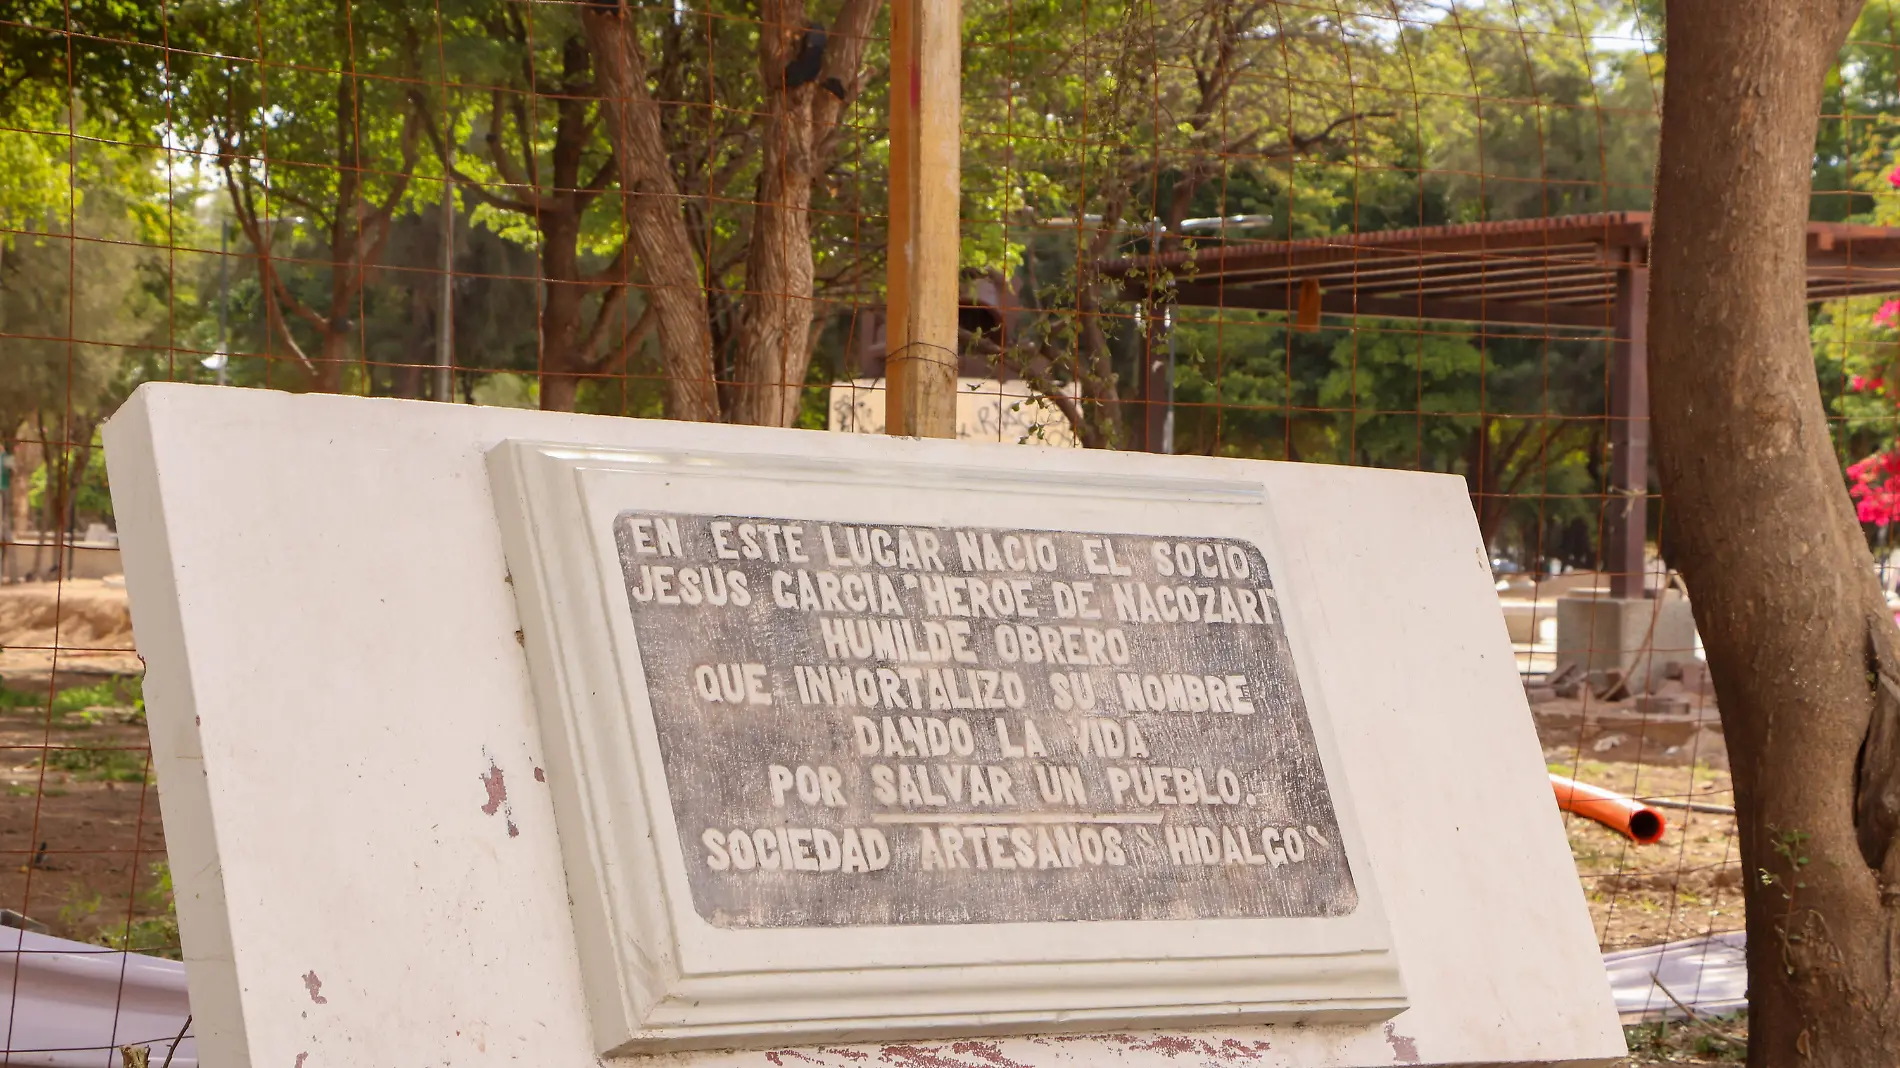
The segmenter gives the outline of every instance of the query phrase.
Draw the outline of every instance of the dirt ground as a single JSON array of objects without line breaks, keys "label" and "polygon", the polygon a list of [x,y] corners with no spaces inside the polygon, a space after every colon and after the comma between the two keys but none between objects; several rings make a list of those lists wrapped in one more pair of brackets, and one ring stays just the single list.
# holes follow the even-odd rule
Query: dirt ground
[{"label": "dirt ground", "polygon": [[175,925],[170,919],[169,882],[138,681],[143,667],[134,650],[124,585],[99,579],[0,586],[0,906],[46,925],[55,935],[175,955]]},{"label": "dirt ground", "polygon": [[169,882],[156,791],[149,770],[149,746],[135,679],[101,677],[90,685],[68,686],[49,704],[45,682],[34,690],[0,688],[0,905],[46,925],[57,936],[175,955],[175,925],[170,918]]},{"label": "dirt ground", "polygon": [[1745,1059],[1748,1028],[1745,1014],[1730,1017],[1638,1025],[1624,1028],[1631,1056],[1618,1064],[1618,1068],[1670,1068],[1742,1063]]},{"label": "dirt ground", "polygon": [[[1606,951],[1644,946],[1740,928],[1742,924],[1741,869],[1734,816],[1663,809],[1666,827],[1662,840],[1652,845],[1638,845],[1586,818],[1565,814],[1564,821],[1600,943]],[[1573,752],[1547,751],[1551,772],[1639,797],[1670,799],[1733,806],[1730,773],[1700,764],[1681,767],[1578,761]]]},{"label": "dirt ground", "polygon": [[23,583],[0,586],[0,678],[11,688],[24,690],[33,679],[46,677],[55,667],[54,649],[58,649],[57,666],[60,673],[139,676],[144,668],[134,649],[132,628],[123,581],[75,579],[61,583]]}]

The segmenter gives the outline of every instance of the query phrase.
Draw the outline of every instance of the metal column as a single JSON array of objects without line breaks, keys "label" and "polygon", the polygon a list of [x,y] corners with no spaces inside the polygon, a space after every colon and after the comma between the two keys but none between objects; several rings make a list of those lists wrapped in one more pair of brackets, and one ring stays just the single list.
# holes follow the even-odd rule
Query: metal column
[{"label": "metal column", "polygon": [[1649,409],[1647,370],[1647,307],[1649,272],[1644,249],[1626,246],[1618,273],[1609,377],[1610,447],[1610,500],[1606,508],[1601,558],[1609,574],[1612,598],[1645,597],[1645,542],[1647,523]]}]

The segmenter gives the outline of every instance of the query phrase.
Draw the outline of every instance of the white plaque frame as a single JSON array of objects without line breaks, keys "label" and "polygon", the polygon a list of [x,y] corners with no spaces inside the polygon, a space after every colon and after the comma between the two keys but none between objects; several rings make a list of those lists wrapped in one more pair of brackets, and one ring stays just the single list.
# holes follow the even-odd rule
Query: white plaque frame
[{"label": "white plaque frame", "polygon": [[[1388,1018],[1408,1006],[1382,901],[1326,713],[1325,690],[1302,639],[1299,572],[1278,554],[1269,501],[1257,481],[1054,474],[1007,464],[936,467],[869,460],[658,448],[616,450],[510,439],[488,452],[489,465],[541,723],[595,1045],[603,1055],[733,1046],[1274,1021],[1354,1022]],[[613,517],[629,509],[789,517],[842,522],[1034,528],[1249,539],[1268,560],[1360,902],[1343,917],[721,929],[700,918],[692,902],[612,530]]]}]

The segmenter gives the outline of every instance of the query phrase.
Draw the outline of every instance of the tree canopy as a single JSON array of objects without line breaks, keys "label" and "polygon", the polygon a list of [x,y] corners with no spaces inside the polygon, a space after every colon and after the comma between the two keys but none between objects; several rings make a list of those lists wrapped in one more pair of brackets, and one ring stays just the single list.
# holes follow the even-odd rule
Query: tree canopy
[{"label": "tree canopy", "polygon": [[[446,314],[459,398],[603,412],[821,426],[830,379],[875,371],[886,219],[888,12],[875,0],[570,5],[489,0],[178,0],[159,9],[107,0],[4,0],[14,85],[0,157],[0,209],[67,227],[97,179],[67,161],[69,111],[82,138],[142,169],[147,192],[120,201],[162,220],[137,242],[163,275],[162,376],[396,396],[425,396]],[[1009,296],[1004,322],[971,322],[965,363],[1027,380],[1063,410],[1082,442],[1104,448],[1136,445],[1141,363],[1168,345],[1176,352],[1176,449],[1435,469],[1463,474],[1499,543],[1530,546],[1585,516],[1585,506],[1522,507],[1531,496],[1581,498],[1602,485],[1601,346],[1395,322],[1299,334],[1273,313],[1184,309],[1169,340],[1156,305],[1099,272],[1105,258],[1223,242],[1646,206],[1660,71],[1652,12],[1610,2],[1436,3],[1357,0],[1325,9],[1262,0],[965,0],[962,268],[971,285]],[[1873,76],[1840,88],[1878,103]],[[443,306],[444,236],[455,280]]]}]

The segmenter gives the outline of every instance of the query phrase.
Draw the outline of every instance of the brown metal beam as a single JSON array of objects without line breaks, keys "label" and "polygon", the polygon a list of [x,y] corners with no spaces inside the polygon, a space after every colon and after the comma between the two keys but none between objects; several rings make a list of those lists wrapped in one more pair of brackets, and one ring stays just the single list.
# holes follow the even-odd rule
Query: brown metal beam
[{"label": "brown metal beam", "polygon": [[1468,251],[1318,244],[1300,247],[1282,245],[1268,248],[1202,250],[1190,261],[1167,263],[1180,257],[1161,257],[1156,260],[1122,260],[1103,265],[1107,274],[1131,278],[1171,271],[1180,277],[1271,280],[1289,278],[1352,276],[1365,277],[1441,270],[1474,271],[1555,265],[1612,269],[1618,261],[1613,250],[1603,250],[1596,246],[1571,244],[1536,248],[1510,248]]},{"label": "brown metal beam", "polygon": [[1556,303],[1561,298],[1600,295],[1607,299],[1614,291],[1615,275],[1608,273],[1562,276],[1508,280],[1489,285],[1469,285],[1439,288],[1435,286],[1427,288],[1422,292],[1427,298],[1482,299],[1506,302]]},{"label": "brown metal beam", "polygon": [[1599,266],[1549,262],[1515,266],[1526,261],[1508,261],[1496,265],[1477,267],[1456,271],[1413,272],[1411,277],[1396,277],[1391,280],[1376,279],[1368,283],[1362,276],[1354,281],[1361,291],[1384,291],[1397,288],[1400,282],[1406,282],[1408,288],[1439,292],[1479,285],[1510,283],[1528,280],[1551,281],[1578,279],[1607,280],[1611,272]]},{"label": "brown metal beam", "polygon": [[1334,255],[1371,257],[1383,254],[1478,253],[1530,252],[1546,256],[1564,247],[1608,246],[1614,248],[1647,246],[1649,223],[1648,213],[1627,212],[1485,223],[1461,224],[1282,241],[1239,244],[1104,263],[1103,270],[1113,275],[1139,273],[1145,268],[1178,269],[1193,261],[1203,271],[1220,272],[1255,261],[1290,261]]},{"label": "brown metal beam", "polygon": [[[1322,293],[1321,311],[1329,315],[1536,326],[1562,326],[1593,330],[1610,330],[1612,325],[1609,309],[1592,313],[1576,307],[1517,304],[1492,301],[1450,301],[1354,296],[1349,292]],[[1178,305],[1246,310],[1291,311],[1297,308],[1298,286],[1247,287],[1196,283],[1177,286],[1173,294]]]}]

